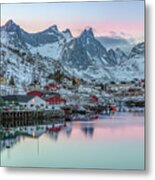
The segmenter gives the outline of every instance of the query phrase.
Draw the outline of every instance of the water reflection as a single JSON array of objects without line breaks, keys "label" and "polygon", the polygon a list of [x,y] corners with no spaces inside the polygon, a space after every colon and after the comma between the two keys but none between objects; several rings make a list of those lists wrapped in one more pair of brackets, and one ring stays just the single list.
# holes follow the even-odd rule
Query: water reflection
[{"label": "water reflection", "polygon": [[139,114],[132,114],[132,116],[128,116],[128,114],[120,114],[116,116],[100,116],[100,118],[93,121],[80,121],[72,122],[58,123],[46,125],[30,126],[21,127],[9,129],[5,129],[4,131],[6,135],[10,132],[12,132],[12,136],[18,132],[18,136],[14,137],[9,136],[0,141],[0,149],[2,150],[6,148],[12,148],[16,143],[20,142],[20,138],[25,139],[26,137],[34,139],[38,139],[44,134],[45,134],[47,138],[52,139],[50,140],[58,141],[60,135],[62,140],[64,137],[78,139],[83,138],[82,133],[85,137],[92,138],[93,138],[97,140],[106,138],[110,139],[110,138],[114,139],[119,138],[143,138],[144,134],[143,121],[144,117]]},{"label": "water reflection", "polygon": [[[114,116],[106,117],[101,115],[98,119],[91,121],[79,121],[44,125],[21,127],[11,129],[12,133],[17,130],[17,136],[6,138],[0,141],[1,145],[1,151],[2,165],[9,166],[25,166],[48,167],[81,167],[116,168],[129,168],[133,169],[135,168],[142,169],[144,166],[144,117],[140,115],[128,114],[117,114]],[[5,130],[8,136],[8,129]]]},{"label": "water reflection", "polygon": [[83,125],[81,129],[83,131],[86,137],[93,137],[94,129],[94,125],[92,124],[86,124],[83,128]]}]

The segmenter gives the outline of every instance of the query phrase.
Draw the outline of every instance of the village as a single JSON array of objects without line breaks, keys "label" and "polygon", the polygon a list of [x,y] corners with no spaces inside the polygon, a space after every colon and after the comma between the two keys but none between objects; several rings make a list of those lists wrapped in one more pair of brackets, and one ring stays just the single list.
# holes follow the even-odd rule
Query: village
[{"label": "village", "polygon": [[[63,117],[68,118],[72,120],[80,117],[76,116],[76,114],[83,114],[86,120],[86,114],[94,114],[103,113],[108,114],[113,113],[117,111],[144,111],[144,93],[145,83],[144,79],[134,79],[131,81],[125,82],[127,81],[116,82],[112,81],[108,83],[98,83],[95,81],[88,82],[88,81],[81,80],[73,76],[72,78],[63,77],[63,79],[54,79],[50,80],[50,82],[43,86],[40,85],[39,81],[35,81],[25,88],[25,92],[21,94],[16,86],[12,77],[11,81],[9,86],[7,82],[4,77],[0,76],[0,81],[1,87],[3,86],[0,91],[0,112],[25,112],[31,111],[40,112],[38,111],[48,112],[50,118],[55,117]],[[9,87],[12,91],[5,91],[5,87]]]}]

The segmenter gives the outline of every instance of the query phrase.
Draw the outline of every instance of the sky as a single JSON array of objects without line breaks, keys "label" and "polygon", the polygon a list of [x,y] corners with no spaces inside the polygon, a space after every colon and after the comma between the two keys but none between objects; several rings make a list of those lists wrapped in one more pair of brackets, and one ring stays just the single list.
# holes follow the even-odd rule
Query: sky
[{"label": "sky", "polygon": [[144,1],[129,0],[129,1],[104,2],[85,2],[63,3],[45,3],[23,4],[1,4],[1,25],[4,25],[11,18],[15,23],[19,25],[25,30],[29,32],[38,32],[43,30],[55,24],[57,25],[59,30],[61,31],[69,28],[74,36],[78,36],[86,27],[92,27],[95,35],[98,36],[103,36],[107,35],[116,36],[124,36],[129,38],[142,39],[144,38]]}]

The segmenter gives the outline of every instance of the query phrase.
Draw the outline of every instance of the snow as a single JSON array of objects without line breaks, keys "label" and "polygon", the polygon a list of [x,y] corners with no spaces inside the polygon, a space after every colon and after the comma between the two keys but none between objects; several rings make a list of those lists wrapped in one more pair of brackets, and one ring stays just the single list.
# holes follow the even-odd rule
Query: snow
[{"label": "snow", "polygon": [[1,33],[1,43],[7,45],[5,46],[9,46],[9,36],[7,32],[3,31]]},{"label": "snow", "polygon": [[60,44],[58,43],[60,42],[56,42],[54,43],[48,44],[37,46],[39,47],[34,47],[28,44],[29,50],[30,50],[32,54],[36,54],[38,53],[43,56],[51,58],[57,60],[60,58],[60,55],[62,51],[63,46]]},{"label": "snow", "polygon": [[[139,54],[136,52],[143,52],[144,48],[144,44],[137,45],[134,49],[132,58],[125,59],[122,55],[122,51],[117,49],[115,51],[118,57],[117,59],[118,61],[117,65],[113,66],[109,65],[109,62],[105,59],[106,53],[99,57],[96,55],[92,56],[86,47],[86,49],[91,65],[88,66],[86,70],[82,70],[82,67],[78,69],[70,68],[70,67],[74,61],[66,61],[65,65],[61,60],[62,54],[64,49],[71,50],[75,47],[74,45],[74,41],[67,47],[66,43],[73,39],[69,30],[61,32],[58,31],[56,26],[52,26],[48,34],[57,34],[61,34],[61,38],[59,38],[59,41],[53,43],[41,44],[36,47],[26,44],[27,50],[23,45],[20,39],[14,39],[15,32],[10,32],[8,33],[3,30],[1,32],[1,51],[1,55],[2,63],[2,67],[5,72],[5,77],[9,80],[11,76],[14,76],[17,86],[22,87],[21,83],[26,85],[31,83],[33,74],[35,73],[35,76],[39,77],[42,84],[46,84],[47,79],[46,78],[49,74],[54,72],[56,63],[60,64],[61,68],[66,74],[70,76],[75,75],[80,79],[84,79],[88,81],[95,80],[99,82],[105,82],[113,80],[114,81],[131,80],[135,78],[144,79],[144,57],[143,53]],[[34,62],[30,62],[21,55],[22,52],[26,53],[26,56],[31,57]],[[88,37],[85,46],[89,46],[90,40]],[[15,47],[15,41],[17,41],[17,44],[22,47]],[[92,31],[90,28],[86,30],[86,33],[93,33],[87,31]],[[97,44],[95,47],[98,48]],[[16,52],[18,50],[19,54]],[[54,32],[57,31],[57,33]],[[90,42],[93,43],[93,41]],[[89,91],[89,89],[86,90]]]}]

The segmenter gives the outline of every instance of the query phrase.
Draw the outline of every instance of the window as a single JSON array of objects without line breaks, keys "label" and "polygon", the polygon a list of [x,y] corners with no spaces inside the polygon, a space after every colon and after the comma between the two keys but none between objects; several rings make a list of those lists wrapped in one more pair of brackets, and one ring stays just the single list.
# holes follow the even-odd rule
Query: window
[{"label": "window", "polygon": [[32,103],[34,104],[35,103],[35,99],[32,99]]},{"label": "window", "polygon": [[33,107],[35,105],[31,104],[30,107]]},{"label": "window", "polygon": [[41,104],[42,107],[44,107],[44,104]]}]

